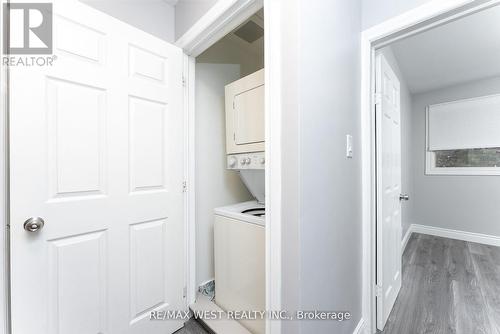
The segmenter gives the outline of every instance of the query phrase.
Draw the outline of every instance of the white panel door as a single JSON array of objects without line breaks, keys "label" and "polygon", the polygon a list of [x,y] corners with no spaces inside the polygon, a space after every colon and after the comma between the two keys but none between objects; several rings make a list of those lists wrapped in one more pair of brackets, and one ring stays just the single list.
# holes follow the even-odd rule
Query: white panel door
[{"label": "white panel door", "polygon": [[[181,321],[149,321],[149,311],[182,310],[186,307],[183,295],[184,277],[183,170],[182,53],[180,49],[73,0],[55,0],[54,5],[54,52],[57,56],[53,66],[12,68],[10,81],[11,205],[11,266],[12,332],[21,334],[114,334],[133,333],[164,334],[173,332],[182,326]],[[36,233],[23,230],[23,222],[31,217],[43,217],[46,225]]]},{"label": "white panel door", "polygon": [[400,113],[400,82],[387,62],[383,55],[378,55],[376,63],[376,90],[377,94],[376,115],[377,161],[377,284],[378,288],[377,303],[377,328],[382,330],[393,307],[401,287],[401,268],[402,264],[401,251],[401,205],[400,201],[401,187],[401,136]]}]

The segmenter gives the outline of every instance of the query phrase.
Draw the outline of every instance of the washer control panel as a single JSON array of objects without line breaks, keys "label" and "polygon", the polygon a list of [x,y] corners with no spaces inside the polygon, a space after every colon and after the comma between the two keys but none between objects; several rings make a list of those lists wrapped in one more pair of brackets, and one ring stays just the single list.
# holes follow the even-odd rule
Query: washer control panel
[{"label": "washer control panel", "polygon": [[256,152],[252,153],[233,154],[227,156],[227,169],[234,169],[238,170],[243,169],[265,169],[265,152]]}]

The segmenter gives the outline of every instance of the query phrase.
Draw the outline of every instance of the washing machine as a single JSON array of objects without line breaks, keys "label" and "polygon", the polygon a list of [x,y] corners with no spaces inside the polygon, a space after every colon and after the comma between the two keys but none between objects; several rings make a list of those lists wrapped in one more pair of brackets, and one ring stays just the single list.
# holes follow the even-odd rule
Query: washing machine
[{"label": "washing machine", "polygon": [[[215,209],[214,242],[215,278],[215,301],[218,306],[227,311],[265,311],[265,206],[255,201],[249,201]],[[241,324],[254,334],[265,334],[265,319],[256,320],[240,320]]]}]

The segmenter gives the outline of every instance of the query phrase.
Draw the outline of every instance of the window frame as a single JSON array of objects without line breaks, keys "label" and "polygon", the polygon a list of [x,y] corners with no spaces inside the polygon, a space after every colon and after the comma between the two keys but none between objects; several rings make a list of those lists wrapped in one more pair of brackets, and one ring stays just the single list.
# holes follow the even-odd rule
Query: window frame
[{"label": "window frame", "polygon": [[430,106],[426,106],[425,127],[425,175],[443,175],[466,176],[496,176],[500,175],[500,167],[436,167],[436,153],[429,150],[429,118]]}]

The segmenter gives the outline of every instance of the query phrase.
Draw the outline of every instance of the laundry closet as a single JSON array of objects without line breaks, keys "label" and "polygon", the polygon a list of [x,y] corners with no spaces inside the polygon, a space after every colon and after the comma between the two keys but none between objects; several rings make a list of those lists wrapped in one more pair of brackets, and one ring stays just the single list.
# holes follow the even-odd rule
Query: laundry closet
[{"label": "laundry closet", "polygon": [[[264,50],[264,12],[260,10],[196,58],[195,73],[195,124],[196,240],[196,283],[199,288],[196,302],[191,308],[195,310],[258,311],[265,310],[265,170]],[[250,333],[260,334],[265,332],[265,320],[243,320],[226,325],[222,322],[205,324],[217,333],[235,332],[238,326]]]}]

